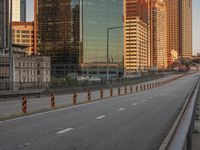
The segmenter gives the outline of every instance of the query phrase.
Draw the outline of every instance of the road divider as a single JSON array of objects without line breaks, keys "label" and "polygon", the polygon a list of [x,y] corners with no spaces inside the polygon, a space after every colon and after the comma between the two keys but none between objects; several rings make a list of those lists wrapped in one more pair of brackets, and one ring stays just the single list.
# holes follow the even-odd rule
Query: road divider
[{"label": "road divider", "polygon": [[100,98],[103,99],[104,97],[104,93],[103,89],[100,89]]},{"label": "road divider", "polygon": [[77,94],[74,90],[73,97],[73,104],[76,105],[77,103]]},{"label": "road divider", "polygon": [[88,89],[88,95],[87,95],[89,103],[91,100],[91,93]]},{"label": "road divider", "polygon": [[[110,97],[124,95],[141,92],[144,91],[154,88],[155,88],[166,85],[167,84],[182,77],[187,76],[185,75],[181,75],[173,78],[167,79],[166,79],[162,81],[152,82],[154,83],[149,83],[134,85],[126,85],[123,87],[119,87],[115,88],[111,87],[108,89],[107,88],[107,92],[104,93],[104,89],[102,87],[99,91],[99,95],[100,96],[94,97],[92,97],[92,93],[89,89],[86,93],[81,93],[84,94],[85,94],[85,100],[87,99],[88,102],[91,102],[91,100],[100,99],[108,98]],[[24,96],[22,98],[22,111],[24,114],[27,113],[27,98],[28,97]],[[50,101],[51,107],[52,109],[56,108],[56,102],[55,95],[52,93],[50,96],[51,103]],[[77,100],[78,96],[78,94],[75,90],[72,94],[72,101],[73,105],[74,105],[78,104]],[[114,91],[118,93],[118,95],[113,93],[115,92]],[[124,93],[121,91],[123,88],[124,92]],[[98,92],[98,91],[93,92],[96,93]],[[149,98],[152,99],[152,97]],[[134,87],[134,92],[133,90]],[[80,98],[82,97],[81,95]]]},{"label": "road divider", "polygon": [[113,95],[113,90],[114,89],[110,88],[110,97],[114,96]]},{"label": "road divider", "polygon": [[133,88],[134,87],[130,86],[130,93],[133,93]]},{"label": "road divider", "polygon": [[122,88],[118,87],[118,94],[120,97],[121,93],[121,89]]},{"label": "road divider", "polygon": [[127,94],[127,86],[125,86],[124,89],[124,94]]},{"label": "road divider", "polygon": [[51,96],[51,108],[55,108],[55,97],[52,93]]},{"label": "road divider", "polygon": [[27,113],[27,98],[28,97],[24,96],[22,98],[22,111],[23,113]]}]

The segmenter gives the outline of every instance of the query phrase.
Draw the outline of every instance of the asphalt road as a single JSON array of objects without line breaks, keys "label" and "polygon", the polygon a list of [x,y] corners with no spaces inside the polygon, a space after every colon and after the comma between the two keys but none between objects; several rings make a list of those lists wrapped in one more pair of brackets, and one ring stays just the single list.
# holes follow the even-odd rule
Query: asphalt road
[{"label": "asphalt road", "polygon": [[182,78],[163,86],[142,92],[111,98],[104,101],[100,101],[62,109],[38,114],[19,118],[2,122],[0,122],[0,150],[79,150],[157,150],[169,131],[181,108],[190,90],[199,77],[199,74],[194,74]]},{"label": "asphalt road", "polygon": [[[0,119],[6,116],[9,116],[13,114],[20,113],[21,111],[22,104],[21,99],[23,98],[19,97],[18,99],[11,101],[6,101],[0,102]],[[39,111],[45,109],[50,109],[50,96],[48,97],[43,97],[39,98],[27,99],[27,111],[30,112]],[[64,106],[64,107],[72,104],[72,99],[73,95],[72,94],[68,94],[66,95],[56,95],[55,98],[55,104],[57,107]],[[77,103],[80,103],[87,102],[87,93],[77,93]],[[181,75],[169,75],[165,77],[163,77],[163,78],[147,82],[144,83],[151,83],[165,80],[176,77]],[[92,91],[91,94],[91,99],[92,101],[97,100],[100,98],[100,91]],[[104,97],[110,97],[110,93],[109,89],[104,89]],[[118,95],[118,89],[116,88],[113,89],[113,94],[114,96]],[[124,94],[124,87],[121,87],[121,94]],[[127,92],[130,93],[130,86],[127,87]],[[135,92],[135,86],[133,86],[133,92]]]}]

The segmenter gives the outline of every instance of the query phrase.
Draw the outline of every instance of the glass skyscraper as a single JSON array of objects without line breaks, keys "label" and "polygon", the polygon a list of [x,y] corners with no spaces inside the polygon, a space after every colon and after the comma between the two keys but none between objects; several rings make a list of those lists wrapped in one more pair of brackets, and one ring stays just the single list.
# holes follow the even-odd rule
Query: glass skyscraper
[{"label": "glass skyscraper", "polygon": [[9,32],[10,34],[9,29],[9,1],[7,0],[1,0],[0,3],[0,53],[2,53],[4,49],[9,47]]},{"label": "glass skyscraper", "polygon": [[80,38],[80,5],[79,0],[56,0],[58,1],[52,0],[45,0],[41,1],[39,0],[35,3],[37,4],[36,15],[37,20],[36,24],[37,28],[37,48],[38,52],[42,54],[42,55],[51,56],[52,76],[55,77],[62,77],[66,75],[71,72],[78,72],[79,68],[79,55],[82,48],[82,44]]},{"label": "glass skyscraper", "polygon": [[[107,29],[112,27],[116,27],[123,26],[123,0],[114,0],[110,1],[100,0],[56,0],[58,1],[50,0],[35,0],[36,8],[36,12],[37,44],[37,49],[40,54],[51,56],[52,70],[52,75],[59,77],[64,76],[71,72],[76,72],[76,73],[80,71],[80,64],[87,63],[106,63],[107,37]],[[109,59],[110,63],[123,63],[123,27],[118,29],[110,31],[109,44]]]},{"label": "glass skyscraper", "polygon": [[[106,0],[108,1],[102,0],[83,0],[82,16],[83,26],[83,63],[88,63],[101,62],[105,63],[106,61],[107,32],[107,28],[109,28],[123,26],[123,0]],[[114,30],[110,30],[109,45],[109,59],[110,63],[122,63],[123,61],[123,28],[121,28]]]}]

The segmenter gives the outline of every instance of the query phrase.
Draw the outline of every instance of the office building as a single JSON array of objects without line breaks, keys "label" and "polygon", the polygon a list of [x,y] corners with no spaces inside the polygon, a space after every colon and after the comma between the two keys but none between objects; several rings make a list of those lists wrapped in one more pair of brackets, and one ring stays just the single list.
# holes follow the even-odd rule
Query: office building
[{"label": "office building", "polygon": [[124,16],[125,19],[124,24],[125,28],[124,29],[124,61],[125,73],[126,75],[130,75],[137,72],[146,71],[147,69],[148,56],[147,41],[147,33],[148,13],[148,9],[146,1],[136,0],[125,0],[124,3],[125,8],[124,9]]},{"label": "office building", "polygon": [[37,36],[37,51],[43,55],[51,57],[52,76],[57,77],[62,77],[66,76],[70,72],[78,72],[79,68],[79,56],[82,45],[80,34],[80,24],[78,21],[80,16],[79,12],[80,8],[79,0],[72,1],[70,0],[61,0],[57,1],[51,0],[42,0],[44,1],[35,0],[35,12]]},{"label": "office building", "polygon": [[168,55],[168,60],[172,59],[171,58],[171,51],[173,50],[177,51],[179,59],[180,58],[190,58],[192,55],[192,0],[167,0],[167,33],[168,45],[167,43]]},{"label": "office building", "polygon": [[12,0],[13,4],[12,7],[13,5],[12,10],[12,19],[13,21],[24,22],[26,21],[26,0]]},{"label": "office building", "polygon": [[6,82],[9,82],[9,71],[10,65],[8,57],[6,58],[4,57],[6,52],[9,49],[10,45],[10,33],[9,16],[9,1],[7,0],[1,0],[0,3],[0,85]]},{"label": "office building", "polygon": [[34,23],[32,22],[13,22],[12,25],[13,39],[13,43],[16,44],[28,46],[28,48],[26,48],[26,51],[28,55],[32,55],[37,53],[36,52],[34,48],[34,42],[36,42],[36,40],[34,38]]},{"label": "office building", "polygon": [[151,40],[153,47],[153,66],[157,68],[158,69],[166,69],[167,67],[167,21],[166,2],[164,1],[159,0],[155,0],[152,6],[153,24],[152,31],[153,29],[153,39]]},{"label": "office building", "polygon": [[1,0],[0,3],[0,54],[3,54],[6,48],[7,49],[9,46],[10,40],[9,36],[10,32],[8,31],[10,30],[9,26],[10,28],[9,23],[9,1],[5,0]]},{"label": "office building", "polygon": [[[58,77],[62,77],[72,72],[79,73],[81,72],[81,68],[80,64],[87,63],[94,63],[99,64],[106,63],[107,59],[107,29],[113,27],[122,27],[115,30],[110,31],[109,42],[109,63],[123,63],[123,0],[111,1],[102,1],[96,0],[92,1],[88,0],[68,0],[52,1],[47,0],[41,1],[35,0],[35,13],[37,35],[37,49],[41,54],[51,56],[52,66],[52,75]],[[64,5],[57,5],[62,2]]]},{"label": "office building", "polygon": [[181,32],[180,30],[181,34],[181,41],[182,41],[180,49],[181,50],[180,55],[181,57],[186,59],[187,58],[191,58],[192,56],[192,0],[182,0],[181,7],[181,14],[180,12],[181,20],[181,24],[180,22],[181,28],[180,26]]},{"label": "office building", "polygon": [[[12,88],[15,90],[27,89],[43,87],[43,88],[48,85],[48,84],[51,80],[51,76],[50,69],[51,71],[50,62],[50,58],[46,56],[40,56],[36,55],[32,56],[27,55],[26,50],[27,46],[17,45],[19,44],[13,44],[14,57],[13,58],[13,79]],[[6,51],[5,55],[0,55],[0,91],[3,91],[11,89],[10,88],[11,83],[9,81],[9,58],[8,51]]]},{"label": "office building", "polygon": [[105,63],[107,60],[107,29],[110,28],[116,27],[120,27],[122,28],[114,29],[109,31],[109,62],[112,63],[123,63],[123,8],[123,0],[108,1],[98,0],[84,0],[83,3],[83,58],[83,62],[86,63]]}]

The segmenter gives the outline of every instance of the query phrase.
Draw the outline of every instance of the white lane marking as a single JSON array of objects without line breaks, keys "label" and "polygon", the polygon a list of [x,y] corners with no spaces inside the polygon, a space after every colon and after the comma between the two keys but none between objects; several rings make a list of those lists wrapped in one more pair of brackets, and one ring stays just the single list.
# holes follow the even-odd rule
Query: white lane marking
[{"label": "white lane marking", "polygon": [[151,100],[153,97],[150,97]]},{"label": "white lane marking", "polygon": [[139,105],[138,104],[138,103],[134,103],[133,106]]},{"label": "white lane marking", "polygon": [[125,110],[125,108],[120,108],[119,111],[121,111]]},{"label": "white lane marking", "polygon": [[107,117],[105,115],[101,115],[103,116],[96,117],[97,120]]},{"label": "white lane marking", "polygon": [[142,102],[145,102],[146,100],[147,99],[143,99]]},{"label": "white lane marking", "polygon": [[73,130],[73,128],[69,128],[56,132],[56,134],[62,134]]},{"label": "white lane marking", "polygon": [[[0,122],[0,124],[6,123],[14,121],[22,120],[23,119],[35,117],[51,113],[58,112],[65,110],[74,109],[72,108],[77,108],[90,105],[95,104],[101,103],[104,101],[94,101],[92,102],[83,104],[71,106],[67,107],[54,110],[50,110],[46,112],[43,112],[30,115],[19,117],[16,118],[3,121]],[[107,99],[103,100],[106,101],[110,101]]]}]

